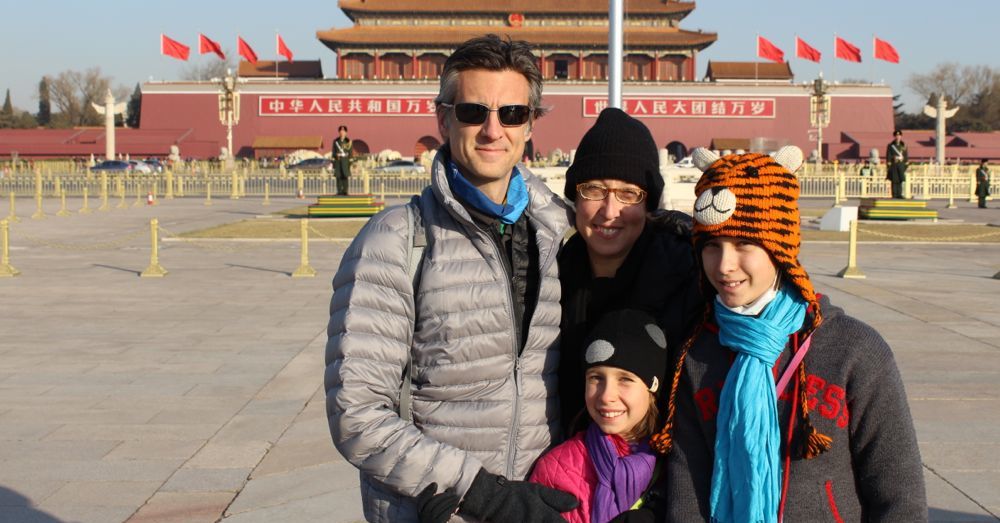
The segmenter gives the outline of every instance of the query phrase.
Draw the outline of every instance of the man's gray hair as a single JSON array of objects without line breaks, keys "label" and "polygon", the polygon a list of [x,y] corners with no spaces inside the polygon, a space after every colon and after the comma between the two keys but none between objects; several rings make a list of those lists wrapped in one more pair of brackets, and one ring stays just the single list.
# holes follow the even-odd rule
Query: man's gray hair
[{"label": "man's gray hair", "polygon": [[464,70],[481,69],[492,71],[510,70],[522,74],[528,82],[530,90],[528,105],[533,109],[532,116],[536,118],[543,116],[547,110],[541,107],[542,97],[542,78],[530,44],[520,40],[503,39],[493,33],[468,40],[459,46],[446,60],[440,79],[440,88],[435,104],[454,103],[458,86],[458,74]]}]

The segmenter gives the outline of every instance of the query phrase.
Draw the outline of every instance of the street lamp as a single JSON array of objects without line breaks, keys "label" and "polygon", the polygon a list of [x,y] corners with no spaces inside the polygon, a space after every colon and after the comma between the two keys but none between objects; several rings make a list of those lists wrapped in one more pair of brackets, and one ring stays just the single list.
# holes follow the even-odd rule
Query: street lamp
[{"label": "street lamp", "polygon": [[830,98],[827,94],[828,88],[821,75],[814,80],[810,106],[810,122],[812,127],[816,129],[817,140],[816,153],[816,163],[817,173],[822,162],[822,135],[823,129],[829,125],[830,119],[830,109],[831,105]]},{"label": "street lamp", "polygon": [[227,69],[226,77],[221,80],[221,87],[218,98],[220,123],[226,126],[227,132],[227,150],[226,157],[227,167],[231,168],[233,165],[233,158],[232,127],[238,123],[240,107],[239,99],[240,95],[237,89],[237,84],[236,79],[232,74],[231,69]]}]

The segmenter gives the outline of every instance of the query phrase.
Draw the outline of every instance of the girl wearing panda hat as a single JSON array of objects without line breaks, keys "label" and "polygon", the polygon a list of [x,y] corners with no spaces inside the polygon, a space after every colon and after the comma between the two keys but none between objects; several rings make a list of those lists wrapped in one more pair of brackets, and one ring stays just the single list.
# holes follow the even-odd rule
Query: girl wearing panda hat
[{"label": "girl wearing panda hat", "polygon": [[666,337],[653,318],[638,310],[619,310],[605,314],[586,337],[582,365],[584,369],[584,402],[590,419],[588,426],[541,457],[535,465],[530,481],[571,493],[581,502],[577,509],[562,514],[570,523],[581,522],[606,523],[628,510],[642,508],[644,495],[653,481],[657,457],[648,444],[648,438],[656,430],[658,413],[656,404],[668,358]]},{"label": "girl wearing panda hat", "polygon": [[802,521],[927,521],[927,509],[920,456],[904,389],[889,346],[873,328],[847,315],[815,292],[811,280],[797,259],[800,245],[799,186],[794,173],[802,163],[802,152],[797,147],[785,147],[772,156],[754,153],[719,157],[699,148],[692,157],[703,173],[695,189],[693,244],[702,269],[702,290],[707,295],[703,322],[680,348],[670,384],[664,427],[650,438],[652,448],[666,455],[667,521],[759,522]]}]

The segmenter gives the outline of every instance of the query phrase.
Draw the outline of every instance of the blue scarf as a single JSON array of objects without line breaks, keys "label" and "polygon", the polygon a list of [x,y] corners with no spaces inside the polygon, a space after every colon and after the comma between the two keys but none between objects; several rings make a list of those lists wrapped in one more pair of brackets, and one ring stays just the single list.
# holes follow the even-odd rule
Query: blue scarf
[{"label": "blue scarf", "polygon": [[776,522],[781,488],[780,439],[775,384],[771,369],[785,347],[789,336],[801,329],[808,305],[794,289],[783,285],[774,299],[757,317],[740,315],[721,306],[715,306],[715,318],[719,326],[719,342],[736,351],[738,355],[729,371],[720,397],[710,503],[711,521],[719,523],[754,522]]},{"label": "blue scarf", "polygon": [[454,194],[464,202],[483,214],[497,219],[504,224],[514,224],[519,218],[529,203],[529,195],[523,178],[516,167],[512,171],[504,204],[497,204],[484,195],[481,191],[470,183],[459,171],[455,163],[448,159],[446,174],[449,185]]}]

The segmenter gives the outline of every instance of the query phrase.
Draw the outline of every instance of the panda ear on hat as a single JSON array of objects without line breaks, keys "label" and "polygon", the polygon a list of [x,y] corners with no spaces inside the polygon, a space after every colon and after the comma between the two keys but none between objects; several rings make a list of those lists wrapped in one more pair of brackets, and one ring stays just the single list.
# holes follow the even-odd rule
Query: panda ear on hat
[{"label": "panda ear on hat", "polygon": [[704,173],[716,160],[721,159],[719,155],[704,147],[698,147],[692,151],[692,161],[697,168]]}]

